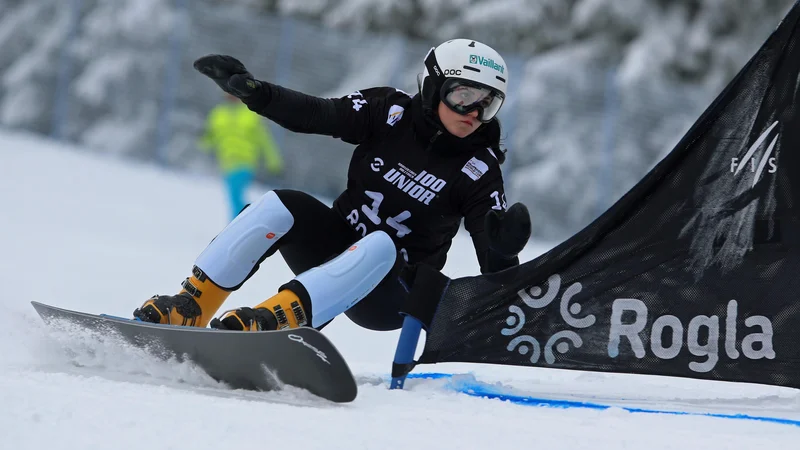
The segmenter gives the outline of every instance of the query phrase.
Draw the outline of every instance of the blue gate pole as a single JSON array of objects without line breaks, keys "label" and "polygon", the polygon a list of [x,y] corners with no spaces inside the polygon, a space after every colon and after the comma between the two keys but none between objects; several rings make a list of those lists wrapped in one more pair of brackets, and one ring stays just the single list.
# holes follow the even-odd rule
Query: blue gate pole
[{"label": "blue gate pole", "polygon": [[600,165],[596,204],[596,218],[606,211],[606,205],[611,204],[611,197],[613,189],[614,147],[615,147],[619,109],[619,101],[616,80],[616,68],[611,68],[606,73],[606,77],[604,99],[604,104],[602,160]]},{"label": "blue gate pole", "polygon": [[175,104],[176,92],[180,84],[179,82],[181,66],[181,59],[183,52],[183,43],[188,26],[187,7],[187,0],[174,0],[177,12],[176,18],[177,22],[169,39],[169,44],[165,66],[165,77],[161,96],[162,100],[158,115],[156,135],[156,157],[158,162],[163,165],[167,164],[168,147],[171,135],[171,127],[170,116]]},{"label": "blue gate pole", "polygon": [[413,362],[415,353],[422,327],[422,323],[417,319],[407,314],[404,319],[394,359],[390,389],[403,389],[407,374],[405,370],[397,370]]},{"label": "blue gate pole", "polygon": [[66,38],[63,42],[59,58],[58,69],[55,92],[55,96],[51,119],[51,136],[55,139],[60,140],[64,138],[66,121],[68,116],[69,102],[69,87],[71,76],[73,59],[69,54],[69,47],[77,35],[79,27],[80,17],[83,0],[70,0],[69,7],[71,8],[69,26]]}]

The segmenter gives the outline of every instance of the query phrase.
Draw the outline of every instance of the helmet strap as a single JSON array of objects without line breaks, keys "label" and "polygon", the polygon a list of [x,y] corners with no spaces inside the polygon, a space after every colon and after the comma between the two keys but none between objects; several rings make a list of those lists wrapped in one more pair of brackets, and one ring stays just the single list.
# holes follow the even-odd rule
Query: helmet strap
[{"label": "helmet strap", "polygon": [[426,56],[425,61],[425,65],[428,72],[428,76],[431,77],[435,87],[438,89],[442,86],[446,78],[444,75],[443,70],[439,65],[434,52],[435,48],[431,48]]},{"label": "helmet strap", "polygon": [[422,84],[420,92],[421,93],[422,103],[423,109],[427,110],[432,113],[433,109],[437,106],[440,100],[440,95],[438,89],[434,85],[434,81],[429,77],[425,77]]},{"label": "helmet strap", "polygon": [[426,75],[423,79],[420,88],[420,92],[422,99],[422,106],[428,115],[434,115],[434,111],[441,99],[439,91],[445,79],[442,70],[439,66],[434,53],[435,47],[432,47],[426,56],[424,62],[426,69]]}]

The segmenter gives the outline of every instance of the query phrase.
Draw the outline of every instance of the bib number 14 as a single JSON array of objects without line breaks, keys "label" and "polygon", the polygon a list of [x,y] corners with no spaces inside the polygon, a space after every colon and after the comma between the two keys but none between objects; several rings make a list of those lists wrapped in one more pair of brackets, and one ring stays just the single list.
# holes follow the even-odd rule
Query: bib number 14
[{"label": "bib number 14", "polygon": [[[378,214],[380,206],[384,198],[383,193],[372,191],[365,191],[365,193],[372,201],[372,205],[362,205],[361,211],[366,218],[375,225],[380,225],[382,221]],[[395,216],[386,219],[386,224],[397,231],[397,237],[401,238],[411,233],[411,229],[401,223],[411,217],[411,213],[406,210]],[[366,228],[362,223],[358,223],[359,215],[357,210],[353,210],[348,217],[348,219],[352,225],[356,225],[356,229],[362,233],[362,237],[366,235]]]},{"label": "bib number 14", "polygon": [[[365,191],[366,196],[373,200],[371,206],[365,205],[361,205],[361,213],[371,222],[375,225],[381,225],[381,219],[378,213],[381,204],[384,199],[383,193],[372,191]],[[401,222],[411,217],[411,213],[406,210],[394,216],[386,219],[386,224],[396,231],[396,237],[401,238],[411,233],[411,229]],[[350,224],[355,226],[355,229],[361,233],[363,238],[367,233],[367,229],[365,225],[359,221],[360,215],[358,210],[354,209],[347,217]],[[400,251],[403,255],[404,259],[408,262],[408,254],[403,247]]]}]

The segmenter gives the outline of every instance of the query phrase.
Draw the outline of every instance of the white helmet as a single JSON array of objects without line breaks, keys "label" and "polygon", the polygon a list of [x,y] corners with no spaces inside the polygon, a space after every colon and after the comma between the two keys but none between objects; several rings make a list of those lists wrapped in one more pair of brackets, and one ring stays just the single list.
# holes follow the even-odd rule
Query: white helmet
[{"label": "white helmet", "polygon": [[429,51],[425,59],[425,70],[421,88],[424,106],[433,108],[438,99],[456,113],[465,114],[477,109],[479,112],[478,119],[484,122],[489,122],[496,116],[506,96],[508,81],[508,69],[504,60],[494,49],[477,41],[465,39],[454,39],[443,43]]}]

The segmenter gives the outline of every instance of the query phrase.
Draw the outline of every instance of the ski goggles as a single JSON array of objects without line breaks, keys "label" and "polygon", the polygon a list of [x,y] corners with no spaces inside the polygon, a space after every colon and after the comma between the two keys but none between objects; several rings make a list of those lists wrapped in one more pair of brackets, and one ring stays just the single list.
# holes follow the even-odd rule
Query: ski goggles
[{"label": "ski goggles", "polygon": [[475,110],[478,110],[478,120],[485,123],[491,121],[497,114],[504,101],[504,96],[501,92],[478,83],[456,78],[448,78],[441,87],[440,97],[445,105],[455,112],[462,115],[466,115]]}]

